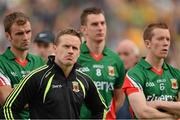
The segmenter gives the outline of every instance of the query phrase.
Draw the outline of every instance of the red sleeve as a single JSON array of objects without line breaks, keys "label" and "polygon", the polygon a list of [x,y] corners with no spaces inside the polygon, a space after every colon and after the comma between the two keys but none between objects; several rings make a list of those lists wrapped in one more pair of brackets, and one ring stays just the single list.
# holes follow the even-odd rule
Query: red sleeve
[{"label": "red sleeve", "polygon": [[0,73],[0,86],[10,85],[10,83],[9,79],[8,79],[3,75]]},{"label": "red sleeve", "polygon": [[2,86],[6,85],[5,81],[0,77],[0,86]]},{"label": "red sleeve", "polygon": [[124,92],[128,95],[132,93],[141,91],[140,87],[138,87],[137,83],[132,80],[128,75],[126,75],[124,81],[124,83],[122,87],[123,92]]}]

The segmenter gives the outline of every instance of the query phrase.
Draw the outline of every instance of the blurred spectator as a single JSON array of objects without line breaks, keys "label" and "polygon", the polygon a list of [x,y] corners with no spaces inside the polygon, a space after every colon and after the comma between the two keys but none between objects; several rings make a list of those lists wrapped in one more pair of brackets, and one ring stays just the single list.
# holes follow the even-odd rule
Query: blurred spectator
[{"label": "blurred spectator", "polygon": [[139,58],[140,54],[139,55],[139,50],[135,43],[133,41],[126,39],[122,40],[121,40],[117,46],[116,49],[116,51],[119,55],[123,61],[124,63],[125,69],[127,70],[134,66],[137,62]]},{"label": "blurred spectator", "polygon": [[53,55],[54,55],[54,50],[53,46],[54,48],[54,43],[55,37],[53,33],[49,31],[41,31],[43,32],[39,32],[36,36],[34,40],[34,48],[35,46],[34,50],[35,54],[39,55],[40,56],[46,61],[48,60],[48,56]]}]

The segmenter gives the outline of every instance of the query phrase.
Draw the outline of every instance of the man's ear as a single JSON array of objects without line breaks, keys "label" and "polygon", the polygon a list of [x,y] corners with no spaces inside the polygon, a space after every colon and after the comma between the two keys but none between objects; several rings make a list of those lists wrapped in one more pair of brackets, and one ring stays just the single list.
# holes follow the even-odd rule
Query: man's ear
[{"label": "man's ear", "polygon": [[146,48],[150,48],[150,40],[144,40],[145,46]]},{"label": "man's ear", "polygon": [[53,46],[54,51],[56,51],[56,45],[54,43]]},{"label": "man's ear", "polygon": [[82,25],[81,24],[80,29],[81,33],[84,35],[88,34],[86,32],[86,26]]},{"label": "man's ear", "polygon": [[11,37],[9,33],[7,32],[5,32],[5,35],[8,40],[11,41]]}]

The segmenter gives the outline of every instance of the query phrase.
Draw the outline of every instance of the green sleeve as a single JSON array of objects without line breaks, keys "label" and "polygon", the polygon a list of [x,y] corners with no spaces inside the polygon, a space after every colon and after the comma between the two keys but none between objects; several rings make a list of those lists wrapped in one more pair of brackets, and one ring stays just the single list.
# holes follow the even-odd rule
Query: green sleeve
[{"label": "green sleeve", "polygon": [[126,78],[127,76],[128,78],[128,79],[132,80],[132,84],[136,87],[141,88],[139,89],[143,89],[145,83],[145,79],[144,74],[142,70],[135,67],[131,69],[127,72]]},{"label": "green sleeve", "polygon": [[125,72],[125,70],[123,62],[119,57],[119,55],[117,59],[116,57],[117,63],[117,68],[118,76],[116,80],[115,81],[114,88],[117,88],[115,89],[120,88],[121,88],[124,82]]}]

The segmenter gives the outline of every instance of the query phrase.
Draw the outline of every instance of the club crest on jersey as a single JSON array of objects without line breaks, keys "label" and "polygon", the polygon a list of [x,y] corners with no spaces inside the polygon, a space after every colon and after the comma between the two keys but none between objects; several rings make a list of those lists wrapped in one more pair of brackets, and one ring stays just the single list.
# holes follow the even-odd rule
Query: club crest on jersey
[{"label": "club crest on jersey", "polygon": [[72,83],[73,91],[75,92],[79,92],[80,91],[79,88],[79,83],[77,81],[73,81]]},{"label": "club crest on jersey", "polygon": [[171,83],[173,89],[178,89],[178,84],[176,79],[170,79]]},{"label": "club crest on jersey", "polygon": [[108,66],[108,72],[109,76],[115,76],[115,71],[113,66]]}]

